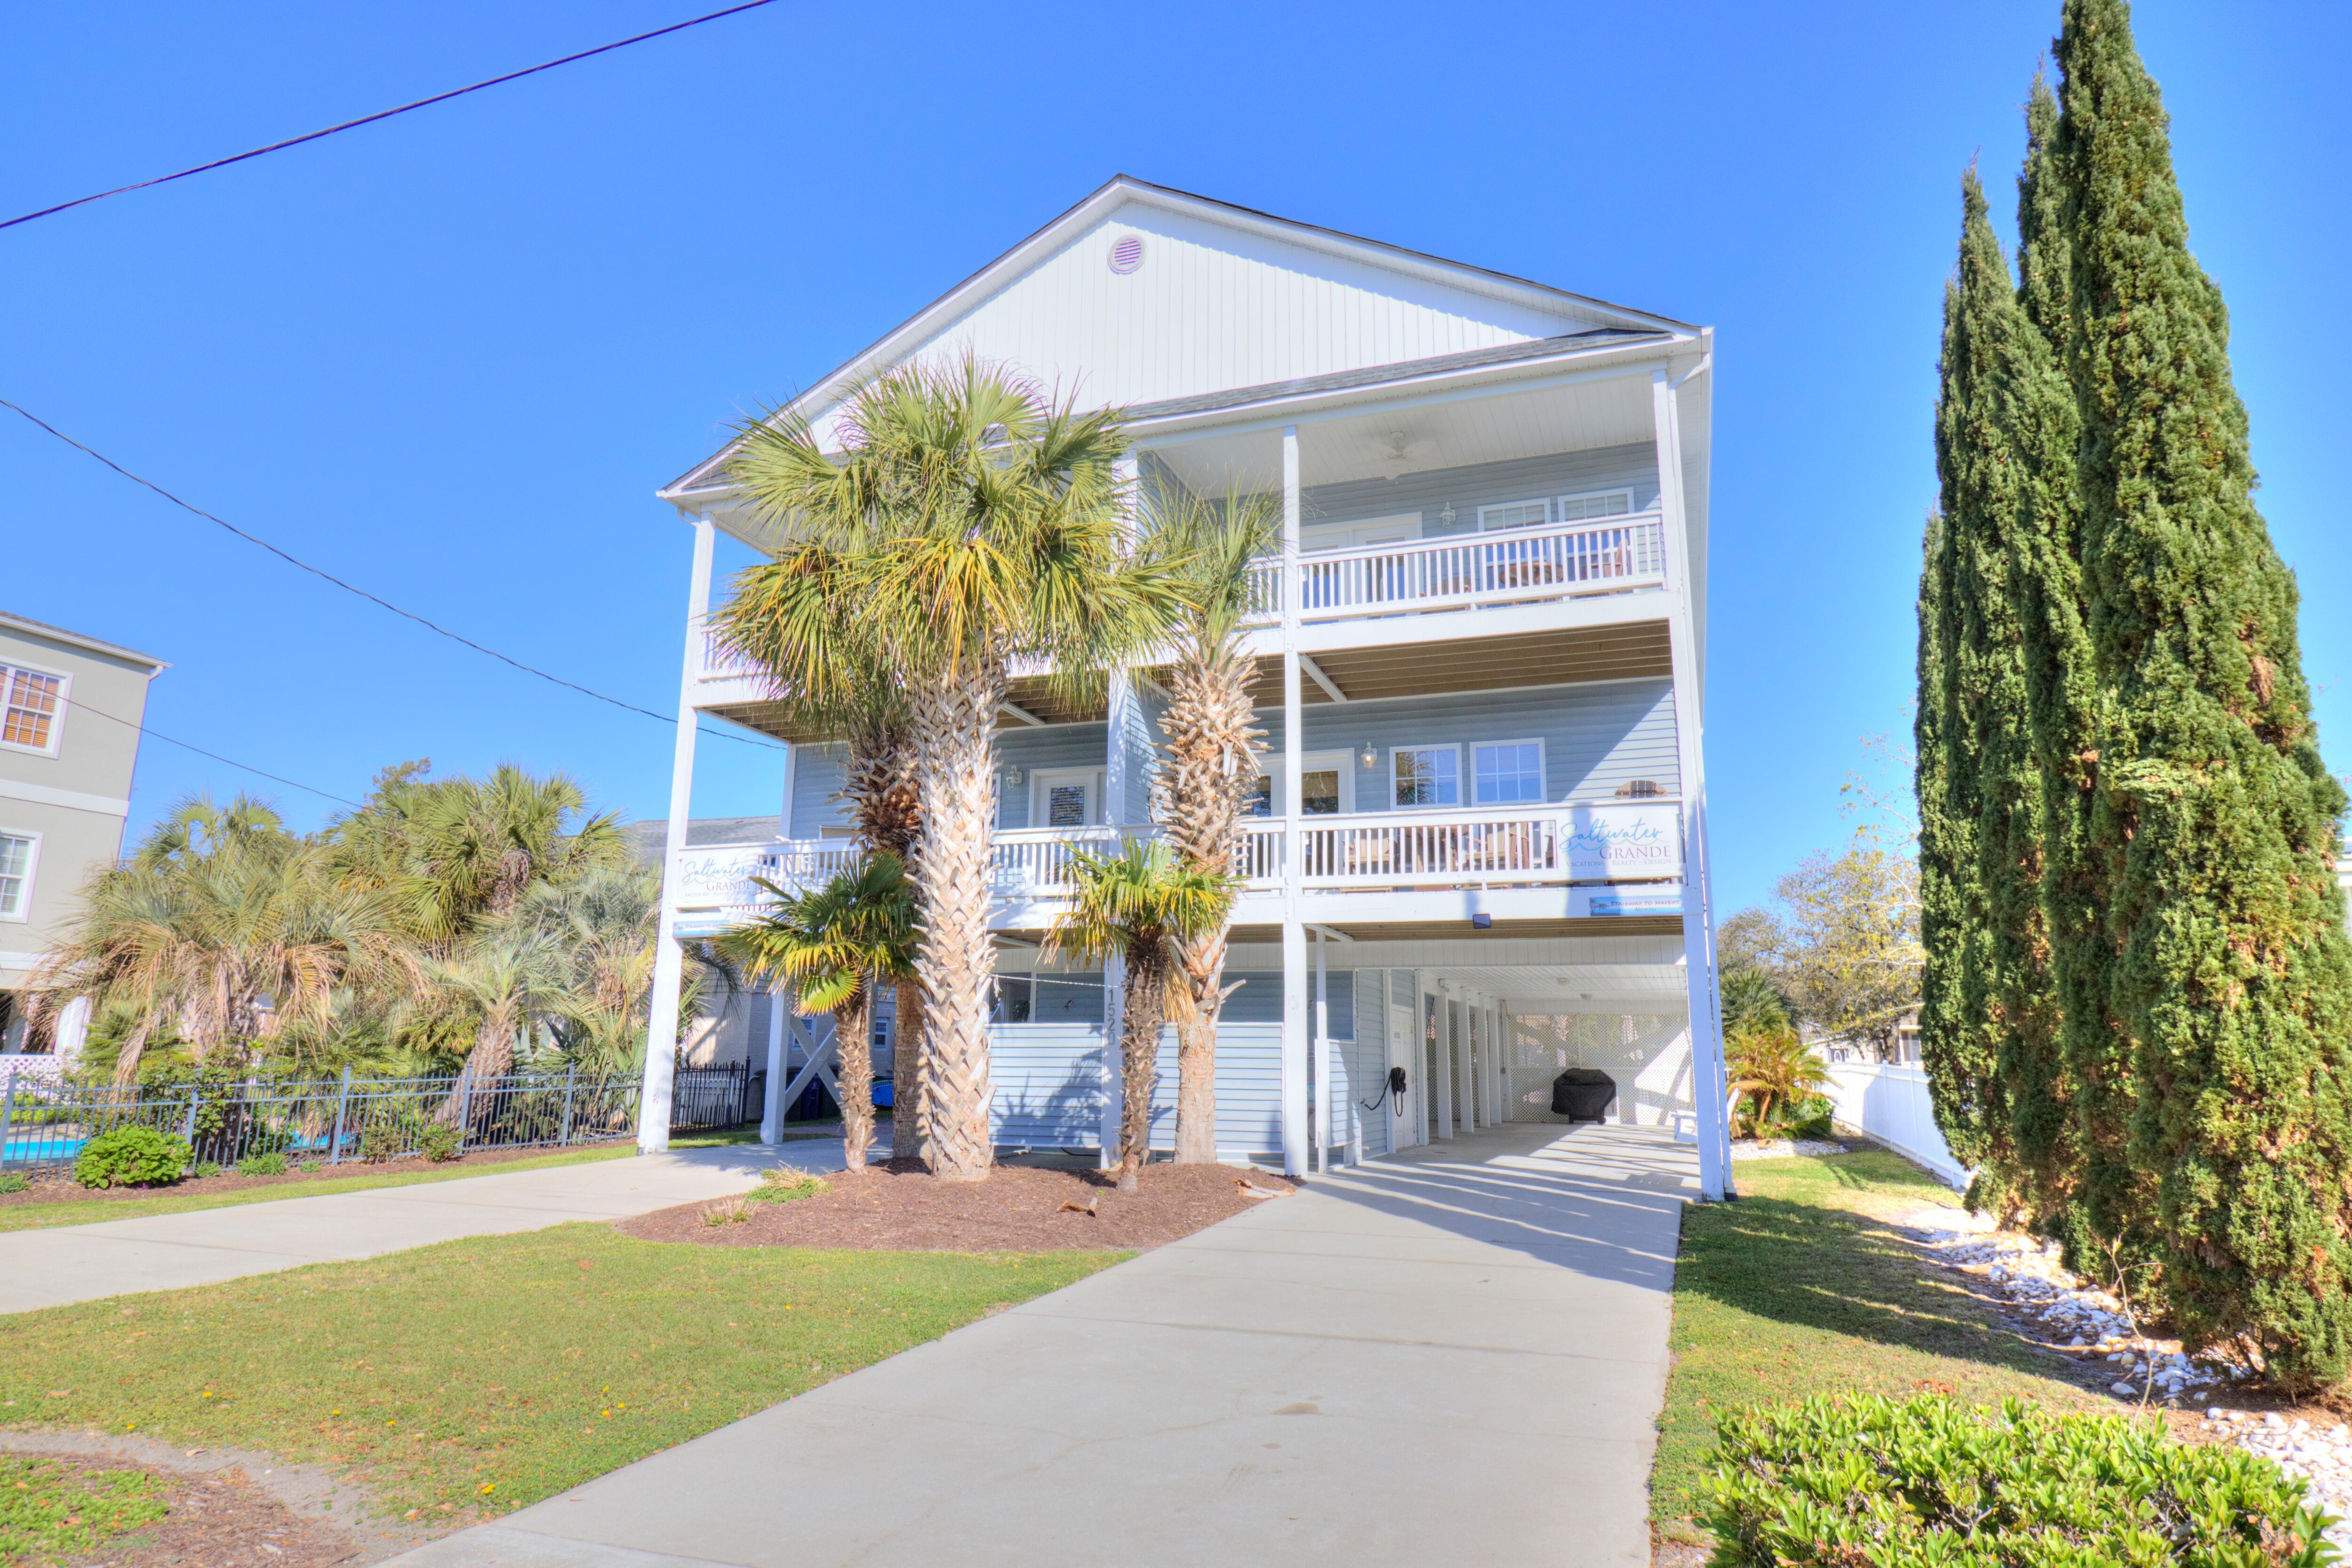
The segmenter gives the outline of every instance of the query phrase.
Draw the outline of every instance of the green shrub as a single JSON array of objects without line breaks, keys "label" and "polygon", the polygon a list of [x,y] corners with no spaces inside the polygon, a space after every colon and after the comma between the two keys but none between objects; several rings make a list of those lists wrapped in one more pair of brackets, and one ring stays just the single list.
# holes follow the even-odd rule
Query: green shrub
[{"label": "green shrub", "polygon": [[166,1134],[151,1128],[132,1126],[115,1129],[90,1139],[80,1151],[75,1164],[75,1178],[84,1186],[97,1188],[157,1186],[177,1181],[186,1173],[192,1151],[189,1142],[176,1134]]},{"label": "green shrub", "polygon": [[463,1152],[463,1139],[456,1126],[433,1122],[419,1129],[415,1141],[416,1149],[429,1161],[445,1162],[458,1159]]},{"label": "green shrub", "polygon": [[758,1202],[785,1202],[814,1196],[828,1189],[828,1184],[820,1177],[782,1167],[763,1171],[761,1184],[744,1196],[749,1200]]},{"label": "green shrub", "polygon": [[284,1154],[269,1152],[250,1155],[239,1162],[236,1168],[239,1175],[247,1176],[273,1176],[286,1174],[288,1166]]},{"label": "green shrub", "polygon": [[362,1131],[359,1152],[362,1160],[368,1162],[382,1162],[407,1151],[411,1145],[408,1130],[400,1121],[385,1120],[370,1122]]},{"label": "green shrub", "polygon": [[27,1190],[31,1185],[30,1177],[22,1172],[0,1173],[0,1194],[14,1194]]},{"label": "green shrub", "polygon": [[2176,1444],[2157,1423],[2119,1416],[2051,1416],[2013,1398],[1996,1412],[1937,1396],[1901,1401],[1866,1396],[1848,1400],[1811,1399],[1798,1406],[1730,1413],[1720,1419],[1712,1493],[1716,1568],[2090,1568],[2105,1564],[2192,1564],[2199,1568],[2316,1568],[2336,1557],[2321,1532],[2335,1521],[2305,1504],[2305,1484],[2239,1448]]},{"label": "green shrub", "polygon": [[198,1161],[194,1166],[192,1173],[195,1178],[201,1179],[217,1176],[223,1174],[224,1166],[216,1161]]},{"label": "green shrub", "polygon": [[323,1168],[322,1162],[317,1159],[307,1159],[300,1162],[299,1169],[306,1174],[318,1172]]}]

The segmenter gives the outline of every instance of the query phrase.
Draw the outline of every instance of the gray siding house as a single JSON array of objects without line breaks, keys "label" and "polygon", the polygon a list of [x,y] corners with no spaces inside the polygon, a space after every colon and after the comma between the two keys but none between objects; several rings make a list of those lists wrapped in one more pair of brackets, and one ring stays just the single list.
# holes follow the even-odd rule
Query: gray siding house
[{"label": "gray siding house", "polygon": [[120,853],[149,681],[166,665],[148,655],[6,612],[0,612],[0,1054],[54,1048],[68,1059],[79,1049],[86,1003],[70,1005],[54,1036],[35,1037],[27,1028],[32,972],[72,909],[76,891],[91,870],[110,864]]}]

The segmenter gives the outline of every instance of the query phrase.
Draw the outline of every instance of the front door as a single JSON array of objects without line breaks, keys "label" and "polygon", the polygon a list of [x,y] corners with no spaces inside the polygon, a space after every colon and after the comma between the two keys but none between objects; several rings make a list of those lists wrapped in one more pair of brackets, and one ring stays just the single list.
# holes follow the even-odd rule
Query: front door
[{"label": "front door", "polygon": [[1040,769],[1033,774],[1030,826],[1039,828],[1073,828],[1095,825],[1104,821],[1101,810],[1101,769]]}]

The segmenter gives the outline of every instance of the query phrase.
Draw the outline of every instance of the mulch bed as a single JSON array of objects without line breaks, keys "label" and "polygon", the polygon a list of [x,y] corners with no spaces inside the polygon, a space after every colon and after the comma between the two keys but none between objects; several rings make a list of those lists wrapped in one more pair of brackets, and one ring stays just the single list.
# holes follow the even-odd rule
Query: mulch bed
[{"label": "mulch bed", "polygon": [[[1219,1165],[1154,1164],[1144,1167],[1137,1194],[1119,1194],[1110,1173],[1000,1165],[983,1182],[942,1182],[914,1161],[896,1161],[860,1172],[830,1175],[828,1191],[794,1201],[748,1203],[751,1218],[738,1223],[709,1226],[705,1214],[729,1203],[684,1205],[614,1223],[620,1233],[644,1239],[716,1246],[962,1251],[1031,1251],[1150,1249],[1181,1239],[1253,1206],[1284,1199],[1245,1197],[1239,1183],[1286,1192],[1300,1184],[1285,1177]],[[1094,1207],[1092,1215],[1065,1209],[1066,1203]]]},{"label": "mulch bed", "polygon": [[145,1469],[163,1483],[167,1514],[161,1521],[132,1531],[88,1554],[59,1560],[79,1568],[240,1568],[267,1563],[273,1568],[314,1568],[375,1561],[393,1549],[380,1537],[360,1536],[320,1521],[302,1518],[254,1484],[241,1470],[209,1476],[182,1475],[119,1459],[16,1449],[18,1457],[47,1458],[79,1472]]},{"label": "mulch bed", "polygon": [[20,1193],[0,1194],[0,1207],[75,1200],[131,1201],[163,1196],[203,1195],[285,1185],[297,1185],[373,1175],[487,1166],[605,1145],[577,1141],[565,1147],[500,1148],[468,1152],[457,1159],[436,1163],[414,1155],[373,1163],[351,1158],[311,1173],[293,1169],[279,1176],[244,1176],[230,1169],[216,1176],[188,1178],[162,1186],[91,1189],[78,1185],[67,1166],[35,1175],[33,1185]]}]

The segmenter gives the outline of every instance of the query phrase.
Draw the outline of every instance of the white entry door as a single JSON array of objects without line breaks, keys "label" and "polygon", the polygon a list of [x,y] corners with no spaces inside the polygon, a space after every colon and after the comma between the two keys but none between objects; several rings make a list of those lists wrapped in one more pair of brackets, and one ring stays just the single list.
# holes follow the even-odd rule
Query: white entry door
[{"label": "white entry door", "polygon": [[1391,1068],[1403,1068],[1407,1074],[1408,1088],[1382,1108],[1389,1113],[1392,1147],[1400,1148],[1423,1143],[1421,1076],[1413,1014],[1410,1008],[1393,1005],[1389,1008],[1388,1060]]},{"label": "white entry door", "polygon": [[1106,821],[1102,813],[1102,769],[1040,769],[1033,773],[1029,822],[1033,828],[1069,828],[1097,825]]}]

